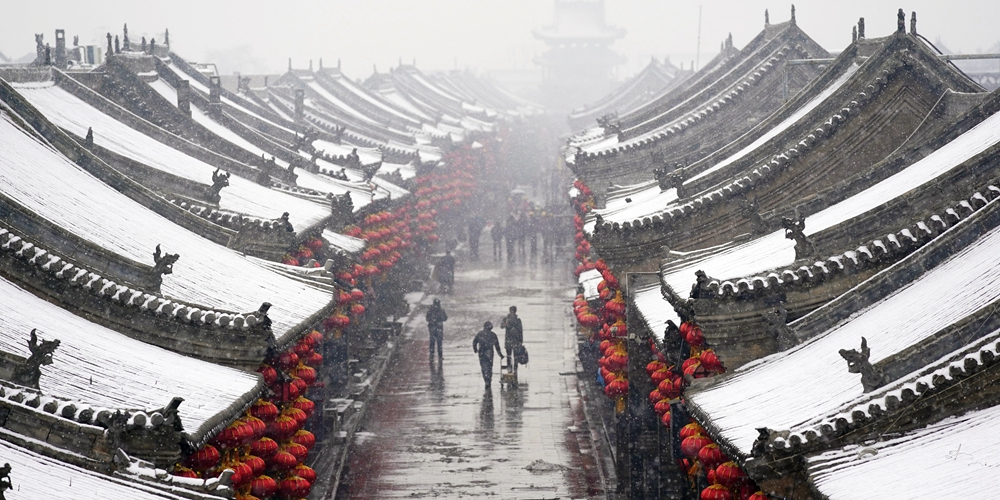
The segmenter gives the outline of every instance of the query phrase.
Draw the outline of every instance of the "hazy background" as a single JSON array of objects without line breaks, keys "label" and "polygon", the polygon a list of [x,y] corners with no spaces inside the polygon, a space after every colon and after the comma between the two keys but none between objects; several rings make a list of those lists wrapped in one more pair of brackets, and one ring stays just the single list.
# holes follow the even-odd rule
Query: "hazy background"
[{"label": "hazy background", "polygon": [[[533,58],[544,51],[544,45],[533,38],[531,30],[552,23],[553,0],[325,0],[253,1],[173,0],[169,2],[106,0],[101,2],[0,0],[0,51],[13,60],[34,52],[34,33],[44,33],[46,42],[54,44],[54,29],[66,29],[68,45],[77,34],[81,44],[106,45],[104,33],[120,34],[123,23],[129,23],[130,37],[137,44],[143,35],[161,42],[164,28],[170,28],[172,49],[189,60],[217,63],[221,74],[283,72],[290,56],[295,67],[307,67],[309,59],[333,66],[340,57],[345,73],[357,79],[371,74],[373,64],[382,72],[402,59],[426,70],[468,68],[478,71],[534,68]],[[897,8],[918,12],[918,31],[932,41],[940,40],[954,52],[996,51],[1000,36],[1000,0],[890,2],[879,0],[798,1],[797,24],[828,50],[839,51],[850,42],[851,28],[863,15],[869,37],[883,36],[895,30]],[[617,70],[621,79],[640,70],[652,56],[667,57],[686,68],[696,59],[699,2],[671,0],[605,0],[608,23],[626,28],[629,33],[612,47],[629,60]],[[701,63],[719,51],[719,43],[731,32],[739,49],[763,27],[763,9],[769,9],[772,23],[788,20],[790,3],[753,0],[702,1]]]}]

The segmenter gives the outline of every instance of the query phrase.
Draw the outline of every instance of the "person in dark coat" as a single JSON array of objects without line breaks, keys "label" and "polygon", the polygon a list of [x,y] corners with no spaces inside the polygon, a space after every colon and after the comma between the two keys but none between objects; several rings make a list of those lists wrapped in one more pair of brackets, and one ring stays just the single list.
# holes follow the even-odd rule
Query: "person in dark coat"
[{"label": "person in dark coat", "polygon": [[505,329],[505,337],[504,344],[508,359],[507,365],[510,372],[517,373],[517,364],[512,354],[515,347],[523,344],[523,326],[521,320],[516,314],[517,309],[516,306],[510,306],[508,315],[503,318],[501,322],[501,328]]},{"label": "person in dark coat", "polygon": [[508,259],[508,262],[513,263],[515,260],[515,247],[514,247],[517,235],[517,227],[518,223],[514,216],[510,215],[507,220],[504,234],[506,241],[506,247]]},{"label": "person in dark coat", "polygon": [[477,333],[473,341],[473,349],[479,356],[479,360],[486,389],[491,389],[493,362],[493,350],[495,349],[501,360],[504,358],[500,348],[499,341],[496,335],[492,330],[493,324],[488,321],[484,323],[483,330]]},{"label": "person in dark coat", "polygon": [[472,261],[478,261],[479,257],[479,242],[482,231],[485,226],[485,221],[480,216],[475,216],[470,220],[468,231],[470,254]]},{"label": "person in dark coat", "polygon": [[496,221],[491,229],[490,233],[493,243],[493,251],[494,261],[502,259],[502,255],[504,234],[504,229],[500,221]]},{"label": "person in dark coat", "polygon": [[428,326],[430,338],[429,349],[430,356],[433,356],[436,343],[438,356],[439,360],[443,357],[442,353],[443,331],[443,324],[448,318],[446,313],[441,306],[440,299],[434,299],[433,304],[426,314],[426,319]]},{"label": "person in dark coat", "polygon": [[436,279],[438,280],[441,285],[441,293],[451,293],[453,288],[454,278],[455,260],[448,249],[445,256],[441,258],[435,270]]}]

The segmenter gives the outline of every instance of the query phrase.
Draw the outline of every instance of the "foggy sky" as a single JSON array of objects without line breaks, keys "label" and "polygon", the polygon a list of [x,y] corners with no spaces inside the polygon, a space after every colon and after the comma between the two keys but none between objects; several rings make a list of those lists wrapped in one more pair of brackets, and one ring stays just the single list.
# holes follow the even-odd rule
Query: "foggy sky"
[{"label": "foggy sky", "polygon": [[[80,36],[80,43],[106,45],[104,33],[120,34],[123,23],[129,23],[130,37],[137,44],[142,36],[162,42],[163,28],[170,28],[172,50],[189,60],[218,63],[220,72],[273,73],[284,71],[290,56],[295,67],[306,68],[310,59],[332,67],[340,57],[344,71],[353,78],[364,78],[372,72],[373,63],[381,73],[401,60],[427,70],[469,68],[478,71],[534,67],[533,58],[544,51],[544,45],[532,37],[531,30],[552,23],[553,0],[316,0],[260,1],[173,0],[166,2],[107,0],[101,2],[0,0],[0,52],[14,59],[34,51],[34,33],[45,33],[45,41],[54,45],[54,29],[65,28],[69,44],[75,34]],[[897,8],[918,12],[918,31],[933,42],[939,39],[956,53],[995,50],[1000,38],[1000,0],[969,0],[888,2],[884,0],[828,0],[797,2],[797,23],[827,50],[838,52],[850,42],[851,28],[863,15],[868,37],[884,36],[895,30]],[[673,63],[688,66],[696,59],[699,2],[671,0],[606,0],[607,22],[625,28],[629,33],[612,47],[630,60],[617,70],[622,77],[637,72],[653,57],[670,56]],[[719,51],[719,44],[731,31],[736,48],[742,47],[763,28],[763,9],[769,9],[772,23],[788,21],[790,3],[758,0],[702,1],[700,60],[703,64]]]}]

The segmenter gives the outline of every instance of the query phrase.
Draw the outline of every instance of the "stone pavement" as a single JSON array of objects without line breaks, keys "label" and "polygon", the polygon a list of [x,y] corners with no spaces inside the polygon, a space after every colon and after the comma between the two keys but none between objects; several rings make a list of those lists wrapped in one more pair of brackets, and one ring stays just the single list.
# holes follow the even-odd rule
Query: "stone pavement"
[{"label": "stone pavement", "polygon": [[[454,295],[440,297],[450,320],[445,324],[444,360],[429,362],[427,328],[422,314],[435,296],[429,294],[406,326],[400,352],[384,376],[369,409],[368,419],[355,437],[345,481],[337,497],[357,499],[493,497],[507,499],[604,498],[604,490],[577,386],[577,358],[571,311],[574,286],[569,261],[551,265],[494,263],[488,255],[482,264],[459,260]],[[486,319],[492,321],[502,344],[504,335],[498,324],[510,305],[516,305],[524,326],[525,345],[530,355],[529,365],[519,367],[520,386],[515,390],[500,386],[500,359],[495,357],[492,389],[485,392],[477,357],[470,344]]]}]

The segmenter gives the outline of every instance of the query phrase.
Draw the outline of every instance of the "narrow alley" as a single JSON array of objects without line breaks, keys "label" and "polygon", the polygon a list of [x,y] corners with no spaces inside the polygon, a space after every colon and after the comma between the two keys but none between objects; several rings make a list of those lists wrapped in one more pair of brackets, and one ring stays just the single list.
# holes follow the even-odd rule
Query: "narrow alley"
[{"label": "narrow alley", "polygon": [[[344,485],[338,497],[357,499],[494,497],[499,498],[595,498],[603,495],[601,479],[578,388],[576,341],[570,308],[574,287],[568,260],[551,264],[494,262],[488,254],[481,262],[472,262],[460,255],[456,271],[455,294],[440,297],[449,319],[445,325],[443,361],[428,361],[429,338],[423,313],[437,295],[428,294],[405,327],[404,339],[392,366],[382,379],[363,428],[357,435]],[[530,355],[529,365],[519,367],[519,386],[515,389],[500,386],[500,358],[495,359],[492,389],[485,392],[477,357],[472,350],[472,339],[487,320],[492,321],[502,344],[504,335],[498,324],[510,305],[516,305],[524,326],[525,345]]]}]

